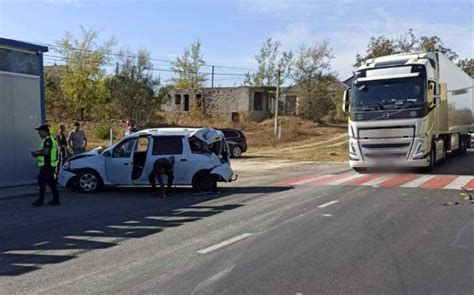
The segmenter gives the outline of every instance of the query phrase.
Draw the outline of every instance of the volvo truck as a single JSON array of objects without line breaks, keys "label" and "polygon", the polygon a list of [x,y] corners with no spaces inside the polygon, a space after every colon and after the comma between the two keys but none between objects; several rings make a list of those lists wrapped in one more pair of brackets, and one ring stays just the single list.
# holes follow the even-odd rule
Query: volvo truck
[{"label": "volvo truck", "polygon": [[355,71],[350,88],[344,92],[343,109],[348,116],[349,150],[349,164],[355,171],[362,172],[369,168],[386,167],[418,167],[430,172],[436,165],[445,161],[448,155],[464,155],[471,144],[471,135],[474,131],[474,80],[441,52],[428,52],[426,53],[411,53],[386,56],[367,60]]}]

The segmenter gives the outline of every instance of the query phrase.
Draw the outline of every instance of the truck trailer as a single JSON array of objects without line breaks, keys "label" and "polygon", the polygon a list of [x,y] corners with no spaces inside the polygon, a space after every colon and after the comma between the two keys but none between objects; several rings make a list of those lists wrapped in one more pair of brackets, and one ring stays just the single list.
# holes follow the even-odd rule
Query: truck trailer
[{"label": "truck trailer", "polygon": [[471,144],[471,135],[474,131],[474,80],[441,52],[426,52],[391,55],[367,60],[356,70],[349,89],[344,92],[343,109],[348,116],[349,152],[349,164],[355,171],[362,172],[369,168],[386,167],[419,167],[428,172],[434,169],[435,165],[444,162],[449,154],[464,155]]}]

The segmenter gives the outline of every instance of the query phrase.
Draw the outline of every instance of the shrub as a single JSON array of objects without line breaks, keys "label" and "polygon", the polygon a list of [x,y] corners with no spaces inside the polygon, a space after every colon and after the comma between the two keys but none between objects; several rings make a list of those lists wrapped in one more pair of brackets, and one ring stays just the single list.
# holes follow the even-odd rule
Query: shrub
[{"label": "shrub", "polygon": [[[103,123],[99,123],[94,129],[94,134],[97,139],[105,140],[110,139],[110,129],[113,127],[109,124]],[[116,136],[116,132],[113,132],[113,138],[117,137]]]}]

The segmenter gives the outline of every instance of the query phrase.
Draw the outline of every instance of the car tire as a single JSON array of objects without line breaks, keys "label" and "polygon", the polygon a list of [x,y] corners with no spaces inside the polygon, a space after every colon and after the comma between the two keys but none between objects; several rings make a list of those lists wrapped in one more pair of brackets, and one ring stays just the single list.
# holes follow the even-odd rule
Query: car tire
[{"label": "car tire", "polygon": [[193,178],[192,184],[193,188],[193,191],[199,193],[215,191],[217,187],[217,181],[212,177],[208,171],[199,171]]},{"label": "car tire", "polygon": [[239,146],[234,146],[231,151],[232,158],[240,158],[242,155],[242,148]]},{"label": "car tire", "polygon": [[80,171],[77,177],[76,182],[76,187],[78,191],[85,193],[94,193],[98,192],[102,189],[103,185],[103,181],[101,177],[96,171],[87,169],[88,170],[84,170]]}]

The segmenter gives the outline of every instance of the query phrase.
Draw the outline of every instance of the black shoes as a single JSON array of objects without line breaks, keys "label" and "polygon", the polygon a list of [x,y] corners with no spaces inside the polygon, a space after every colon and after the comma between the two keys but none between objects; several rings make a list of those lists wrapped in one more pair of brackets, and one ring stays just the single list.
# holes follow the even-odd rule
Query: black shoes
[{"label": "black shoes", "polygon": [[39,207],[43,206],[43,202],[42,201],[38,201],[38,200],[34,202],[31,204],[35,207]]},{"label": "black shoes", "polygon": [[53,206],[59,206],[60,204],[60,202],[58,201],[52,201],[48,203],[48,205]]}]

